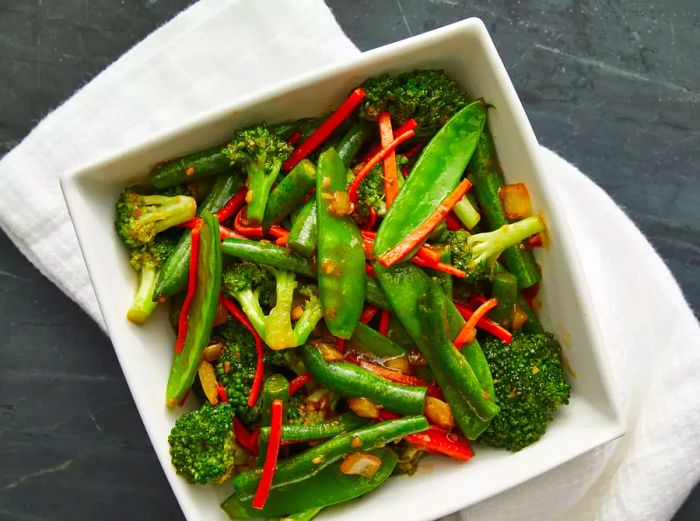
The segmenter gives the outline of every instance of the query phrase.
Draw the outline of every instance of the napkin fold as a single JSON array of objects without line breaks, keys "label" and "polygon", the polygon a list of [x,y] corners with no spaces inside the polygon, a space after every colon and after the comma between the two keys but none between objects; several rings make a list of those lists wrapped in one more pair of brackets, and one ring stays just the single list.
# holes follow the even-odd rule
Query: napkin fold
[{"label": "napkin fold", "polygon": [[[111,155],[251,91],[357,53],[322,0],[202,0],[144,39],[48,116],[21,143],[0,161],[3,191],[0,197],[0,226],[29,260],[103,327],[102,319],[58,184],[58,174]],[[597,449],[531,481],[449,517],[473,520],[542,520],[549,519],[612,520],[668,520],[700,477],[700,437],[696,436],[700,425],[700,380],[700,328],[668,269],[641,233],[606,194],[569,163],[543,147],[542,156],[548,180],[558,187],[576,241],[610,354],[618,399],[629,423],[629,433],[621,440]],[[578,209],[596,207],[593,214]],[[35,201],[30,210],[22,201]]]}]

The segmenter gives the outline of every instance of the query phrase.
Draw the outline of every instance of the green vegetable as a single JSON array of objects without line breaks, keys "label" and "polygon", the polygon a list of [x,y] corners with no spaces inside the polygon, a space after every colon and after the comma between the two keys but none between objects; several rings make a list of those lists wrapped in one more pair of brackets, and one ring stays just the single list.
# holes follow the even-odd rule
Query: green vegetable
[{"label": "green vegetable", "polygon": [[345,398],[352,398],[363,397],[390,410],[403,415],[409,415],[422,414],[427,388],[402,385],[390,381],[354,364],[342,361],[327,363],[317,349],[307,344],[299,348],[306,368],[316,381]]},{"label": "green vegetable", "polygon": [[340,471],[341,462],[329,465],[312,475],[272,489],[262,510],[252,509],[252,498],[239,499],[235,493],[225,500],[222,507],[232,519],[246,519],[285,515],[291,511],[305,511],[310,509],[324,507],[348,501],[365,494],[378,487],[390,477],[397,463],[396,453],[391,448],[380,448],[369,452],[381,460],[382,464],[372,478],[345,474]]},{"label": "green vegetable", "polygon": [[460,230],[450,233],[448,239],[453,258],[453,264],[466,272],[465,284],[472,286],[491,279],[497,271],[496,262],[499,256],[511,247],[519,245],[525,238],[544,230],[544,220],[539,216],[532,216],[510,224],[504,225],[494,231],[470,235],[467,231]]},{"label": "green vegetable", "polygon": [[154,300],[154,292],[156,284],[157,274],[165,260],[173,250],[178,239],[171,234],[165,233],[156,236],[150,243],[130,251],[130,263],[134,270],[138,272],[139,278],[137,290],[130,308],[127,313],[127,319],[136,324],[144,324],[155,309],[158,303]]},{"label": "green vegetable", "polygon": [[[354,220],[349,216],[351,205],[347,197],[345,168],[337,153],[332,147],[321,153],[318,164],[316,195],[318,228],[318,283],[324,320],[329,330],[334,336],[345,339],[351,336],[359,320],[365,297],[365,259],[360,232]],[[344,197],[346,209],[340,202]]]},{"label": "green vegetable", "polygon": [[265,211],[265,215],[262,226],[266,229],[270,226],[282,222],[294,209],[316,184],[316,169],[311,161],[304,159],[294,167],[270,193]]},{"label": "green vegetable", "polygon": [[287,241],[287,246],[295,252],[304,257],[309,258],[313,256],[316,252],[317,244],[317,222],[316,199],[312,198],[301,209],[293,221]]},{"label": "green vegetable", "polygon": [[375,256],[379,258],[389,250],[395,247],[416,230],[434,213],[445,198],[454,191],[471,157],[483,128],[487,116],[484,100],[477,100],[456,113],[437,133],[428,144],[413,167],[405,184],[379,227],[374,245]]},{"label": "green vegetable", "polygon": [[[191,244],[191,230],[184,230],[177,245],[168,257],[159,272],[154,295],[158,297],[171,296],[183,290],[187,283]],[[216,180],[210,192],[197,210],[197,214],[201,215],[204,211],[217,212],[243,187],[243,179],[237,175],[220,175]]]},{"label": "green vegetable", "polygon": [[125,244],[130,248],[135,248],[151,243],[157,234],[186,221],[194,217],[196,209],[196,202],[194,198],[187,196],[142,195],[138,191],[138,187],[127,187],[121,194],[116,204],[116,214],[115,225],[117,232]]},{"label": "green vegetable", "polygon": [[187,413],[178,418],[168,437],[171,460],[176,472],[191,483],[202,484],[222,484],[232,475],[234,463],[234,436],[232,430],[233,412],[229,404],[223,402],[214,407],[206,403],[201,408]]},{"label": "green vegetable", "polygon": [[445,124],[457,112],[467,104],[467,97],[454,80],[450,78],[441,70],[416,70],[393,77],[385,74],[367,80],[361,85],[366,94],[360,110],[360,117],[374,121],[380,112],[389,111],[393,121],[401,125],[411,118],[415,119],[418,124],[418,133],[424,135],[432,134]]},{"label": "green vegetable", "polygon": [[[345,433],[310,448],[303,452],[283,461],[278,462],[272,484],[272,490],[304,480],[319,473],[320,471],[351,452],[375,449],[414,433],[423,431],[429,428],[428,421],[422,416],[407,416],[400,419],[386,421]],[[233,482],[236,496],[240,499],[246,500],[252,497],[260,479],[261,469],[250,470],[234,477]],[[300,508],[289,504],[284,511],[303,510],[311,505]]]},{"label": "green vegetable", "polygon": [[262,395],[262,421],[264,426],[269,426],[270,424],[272,402],[275,400],[282,400],[284,404],[283,419],[283,423],[286,423],[286,417],[287,405],[289,397],[289,384],[286,378],[280,374],[273,374],[266,378],[264,383]]},{"label": "green vegetable", "polygon": [[[383,163],[381,162],[372,168],[368,175],[363,179],[358,188],[357,195],[357,212],[365,219],[369,218],[370,212],[373,209],[378,217],[384,217],[386,214],[386,196],[384,182],[384,178]],[[408,163],[408,159],[404,155],[396,155],[397,167],[400,171],[402,167]],[[398,175],[399,190],[405,183],[403,175]]]},{"label": "green vegetable", "polygon": [[470,200],[470,199],[466,194],[453,208],[452,210],[457,217],[468,230],[472,230],[481,220],[481,216]]},{"label": "green vegetable", "polygon": [[236,417],[249,427],[255,426],[260,420],[261,413],[259,406],[249,407],[248,402],[256,370],[257,357],[253,338],[249,331],[235,319],[229,317],[224,324],[214,329],[213,336],[223,340],[224,348],[214,367],[218,382],[225,388],[228,401],[234,412]]},{"label": "green vegetable", "polygon": [[191,182],[204,178],[225,173],[231,171],[231,165],[225,153],[224,147],[220,145],[208,149],[199,151],[156,165],[149,175],[149,180],[156,188],[160,189]]},{"label": "green vegetable", "polygon": [[283,162],[293,150],[291,145],[264,126],[264,125],[235,131],[230,143],[226,146],[225,153],[232,165],[241,167],[247,175],[248,203],[246,217],[252,224],[261,224],[264,216],[270,191],[278,176]]},{"label": "green vegetable", "polygon": [[484,343],[484,351],[490,365],[495,381],[496,397],[501,409],[488,428],[479,439],[483,443],[516,451],[537,441],[544,433],[555,411],[563,404],[569,403],[570,387],[566,380],[559,357],[561,348],[554,336],[549,333],[539,334],[516,333],[509,345],[496,339],[490,339]]},{"label": "green vegetable", "polygon": [[503,272],[493,276],[491,296],[497,299],[498,305],[490,311],[490,317],[491,319],[507,327],[510,326],[515,308],[518,293],[517,278],[513,275],[507,272]]},{"label": "green vegetable", "polygon": [[[282,435],[281,440],[285,442],[294,441],[303,441],[307,442],[335,437],[348,431],[369,425],[371,420],[361,418],[350,412],[341,415],[336,418],[311,424],[291,425],[284,425],[282,429]],[[265,442],[269,441],[270,427],[263,427],[260,431],[260,440]]]},{"label": "green vegetable", "polygon": [[390,304],[382,288],[375,278],[371,277],[366,277],[366,294],[365,296],[367,303],[382,309],[387,310],[391,309]]},{"label": "green vegetable", "polygon": [[244,239],[226,238],[222,243],[222,250],[225,255],[229,255],[239,259],[292,272],[309,277],[316,277],[316,271],[313,266],[308,260],[293,253],[289,252],[289,250],[273,244],[265,244]]},{"label": "green vegetable", "polygon": [[[323,508],[314,508],[305,511],[294,514],[287,515],[282,518],[279,518],[278,521],[309,521],[315,517]],[[276,521],[275,519],[270,521]]]},{"label": "green vegetable", "polygon": [[260,292],[256,287],[261,281],[261,269],[251,263],[239,263],[228,266],[223,272],[223,288],[226,295],[236,299],[253,326],[268,346],[274,350],[279,350],[297,346],[305,342],[322,316],[320,303],[315,294],[311,293],[304,305],[304,312],[293,328],[291,322],[291,314],[294,293],[297,286],[296,275],[290,271],[267,268],[274,275],[276,297],[274,306],[267,315],[263,312],[260,299]]},{"label": "green vegetable", "polygon": [[349,168],[354,158],[365,143],[365,142],[372,136],[375,126],[365,121],[356,121],[353,125],[343,137],[337,145],[336,148],[338,155],[346,168]]},{"label": "green vegetable", "polygon": [[350,344],[353,349],[370,354],[378,358],[393,358],[406,355],[406,350],[395,342],[365,324],[359,323],[350,339]]},{"label": "green vegetable", "polygon": [[[478,201],[484,218],[490,229],[494,230],[508,223],[499,196],[500,189],[504,184],[501,171],[492,137],[486,126],[481,135],[470,166],[469,178],[473,184],[472,190]],[[520,288],[527,288],[539,281],[540,275],[531,252],[512,245],[503,252],[503,256],[507,269],[517,277]]]},{"label": "green vegetable", "polygon": [[193,383],[200,361],[202,352],[206,346],[211,332],[218,304],[221,283],[222,261],[219,234],[219,225],[217,216],[205,211],[202,217],[203,223],[201,228],[199,253],[196,273],[197,281],[195,292],[189,311],[187,332],[181,352],[175,353],[167,386],[166,404],[172,408],[180,402]]},{"label": "green vegetable", "polygon": [[519,309],[525,313],[528,317],[521,329],[524,333],[529,333],[540,334],[546,332],[535,313],[530,307],[522,294],[519,293],[517,297],[517,305]]}]

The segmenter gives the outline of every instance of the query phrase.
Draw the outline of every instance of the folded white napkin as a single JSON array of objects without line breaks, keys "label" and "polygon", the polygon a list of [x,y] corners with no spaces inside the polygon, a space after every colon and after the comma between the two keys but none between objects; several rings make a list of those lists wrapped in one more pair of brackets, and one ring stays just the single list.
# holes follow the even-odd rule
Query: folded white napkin
[{"label": "folded white napkin", "polygon": [[[30,261],[102,325],[102,320],[57,182],[58,174],[130,146],[250,91],[359,52],[343,33],[321,0],[203,0],[146,38],[46,118],[0,164],[3,191],[0,197],[0,225]],[[470,520],[554,519],[653,520],[669,519],[700,476],[700,436],[700,380],[700,329],[668,269],[639,231],[605,193],[570,164],[545,148],[541,149],[547,174],[559,189],[580,253],[614,366],[617,393],[629,421],[629,433],[620,441],[589,453],[534,480],[455,515]],[[35,200],[30,209],[22,201]],[[596,212],[582,212],[582,208],[596,208]]]}]

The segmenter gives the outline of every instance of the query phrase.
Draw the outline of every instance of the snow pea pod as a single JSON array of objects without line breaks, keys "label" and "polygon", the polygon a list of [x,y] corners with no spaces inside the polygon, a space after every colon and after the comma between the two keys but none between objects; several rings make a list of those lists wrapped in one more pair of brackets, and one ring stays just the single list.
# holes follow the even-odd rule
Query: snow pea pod
[{"label": "snow pea pod", "polygon": [[216,215],[206,211],[202,215],[202,225],[200,235],[200,243],[196,274],[196,288],[189,312],[187,330],[182,350],[174,355],[166,391],[166,403],[169,408],[178,405],[191,386],[200,363],[202,353],[208,342],[217,310],[219,298],[222,273],[222,259],[219,232],[219,223]]},{"label": "snow pea pod", "polygon": [[[352,452],[375,449],[414,433],[429,429],[428,421],[422,416],[407,416],[400,419],[385,421],[345,433],[310,448],[286,460],[278,462],[272,484],[272,490],[304,480],[318,474],[322,470],[346,455]],[[254,495],[263,469],[257,469],[244,472],[234,477],[233,482],[236,497],[245,500],[250,498]],[[286,511],[295,510],[299,511],[309,507],[293,508],[289,506]]]},{"label": "snow pea pod", "polygon": [[[284,442],[297,441],[312,441],[330,438],[341,434],[370,424],[372,420],[361,418],[350,412],[341,415],[334,419],[307,425],[284,425],[282,428],[281,440]],[[270,427],[262,427],[260,431],[260,438],[261,442],[265,442],[269,441]]]},{"label": "snow pea pod", "polygon": [[310,261],[291,252],[285,248],[271,244],[265,244],[243,239],[230,238],[226,239],[222,242],[222,251],[225,255],[229,255],[240,259],[289,271],[309,277],[316,277],[316,268]]},{"label": "snow pea pod", "polygon": [[[183,290],[187,284],[189,262],[191,246],[191,230],[184,230],[177,244],[164,263],[159,273],[154,293],[154,297],[169,297]],[[244,186],[245,178],[240,175],[234,174],[232,175],[222,175],[217,178],[210,192],[202,203],[198,207],[197,214],[201,216],[204,211],[217,212]]]},{"label": "snow pea pod", "polygon": [[268,201],[265,210],[265,215],[263,221],[263,226],[266,230],[270,226],[281,222],[299,203],[310,191],[316,185],[316,169],[314,165],[311,161],[304,159],[295,166],[275,187],[269,194]]},{"label": "snow pea pod", "polygon": [[407,354],[404,348],[391,340],[374,329],[360,322],[357,326],[350,340],[350,346],[355,349],[362,352],[367,353],[379,358],[393,358],[403,356]]},{"label": "snow pea pod", "polygon": [[425,396],[427,391],[427,387],[409,386],[395,383],[385,379],[357,365],[342,361],[327,363],[317,349],[307,344],[299,348],[302,359],[306,368],[316,381],[345,398],[353,398],[364,397],[399,414],[408,415],[422,414]]},{"label": "snow pea pod", "polygon": [[283,516],[291,512],[304,512],[348,501],[365,494],[378,487],[390,477],[398,461],[398,456],[392,449],[385,447],[369,452],[381,460],[381,466],[371,478],[341,473],[340,462],[333,463],[314,475],[302,480],[274,488],[270,493],[263,509],[259,510],[253,508],[251,499],[239,499],[235,493],[227,498],[221,506],[232,519],[247,519],[278,516]]},{"label": "snow pea pod", "polygon": [[317,221],[316,200],[314,197],[304,205],[294,219],[287,240],[287,246],[298,254],[308,258],[312,257],[316,253],[317,243]]},{"label": "snow pea pod", "polygon": [[374,245],[374,253],[377,258],[396,246],[407,236],[413,232],[434,213],[442,201],[456,188],[473,153],[486,120],[486,107],[484,101],[480,99],[468,105],[455,114],[435,135],[427,145],[412,169],[408,179],[379,227]]},{"label": "snow pea pod", "polygon": [[[500,190],[504,183],[493,139],[486,126],[480,137],[470,165],[469,179],[473,184],[472,190],[476,197],[486,222],[491,231],[509,223],[505,215],[499,195]],[[529,288],[540,280],[540,275],[531,251],[526,250],[519,246],[513,246],[506,249],[502,254],[507,270],[517,277],[519,288]]]},{"label": "snow pea pod", "polygon": [[319,291],[325,324],[334,336],[345,339],[350,338],[359,320],[363,307],[365,296],[365,258],[362,238],[357,225],[343,206],[342,201],[345,200],[347,206],[351,206],[347,194],[346,169],[334,148],[330,148],[321,153],[318,163],[316,195],[318,230],[318,254],[317,258]]}]

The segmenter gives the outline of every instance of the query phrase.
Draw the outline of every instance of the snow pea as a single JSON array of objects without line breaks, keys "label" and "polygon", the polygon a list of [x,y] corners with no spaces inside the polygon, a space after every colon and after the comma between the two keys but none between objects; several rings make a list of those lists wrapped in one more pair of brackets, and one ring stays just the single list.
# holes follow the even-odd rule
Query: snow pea
[{"label": "snow pea", "polygon": [[287,246],[298,254],[308,258],[312,257],[316,253],[317,243],[317,222],[316,199],[312,198],[300,210],[293,220],[289,235],[287,239]]},{"label": "snow pea", "polygon": [[316,185],[316,169],[314,165],[311,161],[304,159],[295,166],[275,187],[269,194],[268,201],[265,210],[265,215],[263,221],[263,226],[266,230],[271,225],[279,223],[289,214],[310,191]]},{"label": "snow pea", "polygon": [[[370,424],[371,420],[358,417],[354,413],[348,412],[342,414],[334,419],[307,425],[284,425],[282,428],[281,440],[284,442],[295,441],[312,441],[330,438],[341,434]],[[262,427],[260,431],[260,438],[261,442],[265,442],[269,439],[270,427]]]},{"label": "snow pea", "polygon": [[365,324],[359,323],[356,328],[350,340],[350,346],[362,352],[367,353],[379,358],[394,358],[406,355],[406,350],[395,342]]},{"label": "snow pea", "polygon": [[518,291],[517,278],[510,273],[506,272],[496,274],[493,278],[491,296],[497,299],[498,303],[496,307],[490,311],[490,318],[504,326],[509,327],[512,319],[516,304]]},{"label": "snow pea", "polygon": [[[473,185],[472,191],[477,199],[485,220],[490,230],[494,230],[508,223],[499,196],[499,192],[504,183],[501,170],[492,136],[486,126],[480,137],[470,165],[469,178]],[[513,246],[506,249],[502,254],[507,270],[517,277],[519,288],[529,288],[540,280],[540,274],[531,251],[518,246]]]},{"label": "snow pea", "polygon": [[[375,449],[414,433],[424,431],[430,427],[424,416],[407,416],[400,419],[385,421],[342,434],[308,449],[286,460],[278,462],[272,484],[272,490],[305,480],[320,473],[320,471],[342,458],[348,453]],[[246,500],[253,497],[263,469],[258,468],[237,475],[233,479],[235,494],[239,499]],[[310,507],[293,508],[290,504],[286,511],[300,511]],[[308,487],[311,493],[315,493],[313,487]]]},{"label": "snow pea", "polygon": [[334,336],[345,339],[350,338],[358,322],[363,308],[365,296],[365,258],[362,238],[357,225],[350,215],[342,214],[340,201],[344,198],[349,206],[347,194],[346,169],[336,151],[331,147],[321,153],[318,163],[316,195],[318,230],[318,253],[317,257],[319,293],[325,322],[329,330]]},{"label": "snow pea", "polygon": [[232,170],[230,160],[224,152],[225,146],[220,145],[199,151],[174,159],[156,165],[149,175],[149,180],[156,188],[161,189],[181,184],[188,183],[204,178],[224,173]]},{"label": "snow pea", "polygon": [[253,509],[251,498],[241,499],[235,494],[226,499],[221,506],[232,519],[248,519],[264,517],[284,516],[291,512],[303,512],[345,502],[363,495],[378,487],[390,477],[398,461],[398,457],[394,450],[385,447],[369,451],[382,462],[376,473],[370,478],[345,474],[340,471],[341,462],[335,462],[314,475],[301,480],[272,489],[262,510]]},{"label": "snow pea", "polygon": [[222,241],[222,250],[225,255],[229,255],[240,259],[289,271],[309,277],[316,277],[316,268],[310,261],[291,252],[285,248],[271,244],[265,244],[244,239],[229,238]]},{"label": "snow pea", "polygon": [[[177,244],[164,263],[159,273],[154,293],[154,297],[169,297],[183,290],[187,284],[189,262],[191,247],[191,230],[184,230]],[[231,175],[222,175],[217,178],[211,190],[203,202],[198,206],[197,213],[200,217],[204,211],[217,212],[244,186],[245,178],[237,174]]]},{"label": "snow pea", "polygon": [[218,305],[222,273],[222,259],[218,217],[206,210],[202,215],[202,225],[200,235],[200,243],[196,274],[196,287],[188,317],[188,326],[182,351],[174,355],[166,391],[166,403],[169,408],[178,405],[185,394],[191,387],[200,363],[202,353],[209,339]]},{"label": "snow pea", "polygon": [[374,245],[374,253],[377,258],[400,243],[403,239],[414,231],[435,212],[442,201],[456,188],[473,153],[486,120],[486,106],[483,100],[477,100],[457,112],[435,135],[427,145],[412,169],[408,179],[379,227]]},{"label": "snow pea", "polygon": [[298,348],[307,371],[313,375],[315,381],[345,398],[354,398],[363,397],[390,410],[403,415],[422,414],[427,387],[408,386],[392,382],[377,375],[368,370],[351,363],[342,361],[328,363],[317,349],[307,344]]}]

